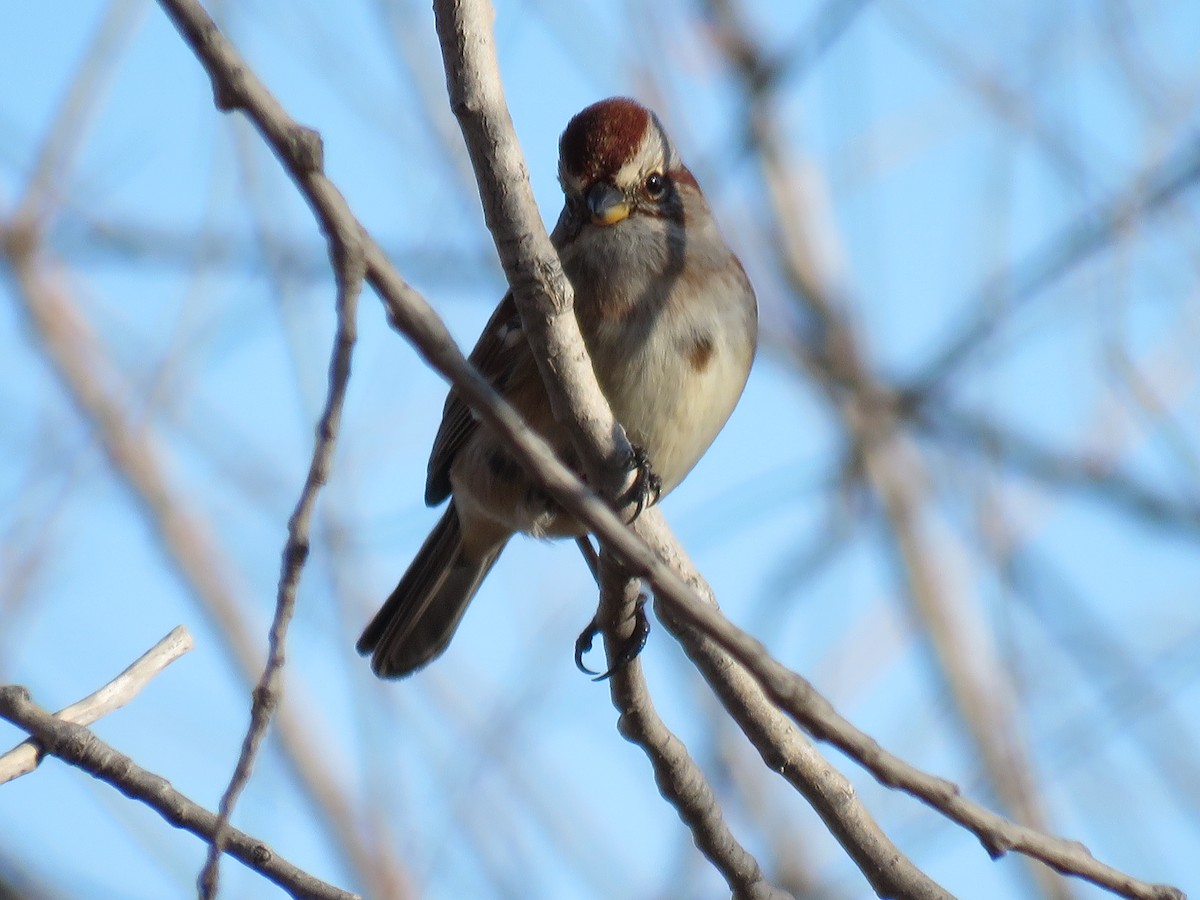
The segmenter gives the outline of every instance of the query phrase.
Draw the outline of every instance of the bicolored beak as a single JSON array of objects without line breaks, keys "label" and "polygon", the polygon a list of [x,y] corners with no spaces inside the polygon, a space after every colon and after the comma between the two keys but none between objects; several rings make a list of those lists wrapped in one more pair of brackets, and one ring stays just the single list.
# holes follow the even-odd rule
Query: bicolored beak
[{"label": "bicolored beak", "polygon": [[601,226],[610,226],[618,223],[628,217],[631,211],[631,206],[623,193],[611,183],[604,179],[595,183],[587,193],[586,201],[592,223]]}]

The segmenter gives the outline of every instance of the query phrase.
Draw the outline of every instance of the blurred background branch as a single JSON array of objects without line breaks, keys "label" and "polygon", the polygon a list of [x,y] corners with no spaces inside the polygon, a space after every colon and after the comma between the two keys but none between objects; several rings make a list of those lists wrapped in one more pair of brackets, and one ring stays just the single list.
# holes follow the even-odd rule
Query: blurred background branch
[{"label": "blurred background branch", "polygon": [[[555,139],[570,115],[599,96],[629,93],[656,107],[690,161],[760,294],[765,344],[742,406],[706,460],[663,508],[731,616],[888,748],[1010,814],[1081,840],[1099,857],[1137,876],[1200,890],[1190,859],[1200,804],[1195,721],[1200,712],[1200,436],[1196,122],[1200,91],[1193,47],[1200,11],[1191,3],[950,3],[730,0],[562,4],[517,0],[498,4],[497,39],[508,98],[544,216],[556,212]],[[0,459],[0,673],[43,696],[76,695],[105,679],[113,653],[133,655],[182,620],[202,645],[176,693],[94,726],[105,739],[214,807],[243,731],[248,688],[261,669],[287,511],[305,474],[334,326],[331,277],[313,221],[245,125],[212,114],[210,87],[165,21],[137,0],[89,0],[68,18],[30,5],[0,35],[8,92],[0,101]],[[234,822],[325,880],[375,896],[710,897],[728,890],[648,783],[644,758],[614,741],[602,690],[574,672],[570,646],[593,609],[594,587],[570,548],[514,543],[443,661],[402,686],[376,684],[352,652],[354,636],[429,527],[419,488],[445,388],[366,311],[333,481],[313,522],[313,551],[289,645],[287,700]],[[321,128],[329,175],[416,287],[433,300],[461,342],[473,338],[503,288],[444,88],[428,4],[403,1],[252,3],[213,6],[220,24],[297,117]],[[35,895],[157,897],[188,893],[199,863],[194,839],[170,835],[46,766],[0,790],[0,877]],[[801,897],[861,897],[869,888],[805,803],[762,778],[755,748],[730,726],[676,646],[656,631],[641,661],[660,716],[702,767],[733,833],[770,881]],[[1093,896],[1092,888],[1007,860],[992,864],[957,827],[847,767],[856,791],[900,849],[953,894],[978,898]],[[221,882],[232,897],[262,888],[233,866]],[[69,823],[49,812],[60,801],[79,811]]]}]

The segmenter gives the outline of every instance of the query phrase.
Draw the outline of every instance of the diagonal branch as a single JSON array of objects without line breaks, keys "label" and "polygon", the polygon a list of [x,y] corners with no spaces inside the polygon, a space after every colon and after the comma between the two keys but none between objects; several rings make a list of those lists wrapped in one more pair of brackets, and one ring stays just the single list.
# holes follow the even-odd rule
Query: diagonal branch
[{"label": "diagonal branch", "polygon": [[[194,647],[192,636],[184,626],[178,626],[107,684],[80,700],[54,714],[56,719],[83,726],[88,725],[124,706],[145,688],[149,682],[169,665]],[[34,771],[41,761],[44,751],[32,739],[23,742],[0,756],[0,784]]]},{"label": "diagonal branch", "polygon": [[[215,841],[217,817],[173,788],[167,780],[136,765],[133,760],[103,742],[85,727],[58,719],[32,702],[25,687],[11,686],[0,687],[0,716],[28,732],[45,751],[115,787],[127,796],[145,803],[173,826],[190,832],[207,841]],[[356,895],[319,880],[283,858],[263,842],[235,829],[228,829],[228,852],[247,866],[281,887],[293,896],[321,900],[356,900]]]},{"label": "diagonal branch", "polygon": [[[699,608],[683,608],[660,597],[655,606],[665,627],[677,638],[725,708],[761,756],[768,769],[781,775],[814,809],[830,831],[861,870],[879,896],[931,900],[947,900],[951,895],[913,864],[888,837],[860,801],[851,782],[828,762],[787,717],[791,715],[805,730],[812,730],[768,691],[759,674],[766,659],[772,661],[764,648],[730,623],[718,611],[710,588],[671,538],[659,520],[652,523],[638,521],[638,529],[708,602]],[[762,658],[750,657],[756,665],[747,665],[747,657],[729,652],[738,635],[755,645]],[[714,633],[702,621],[723,623]]]},{"label": "diagonal branch", "polygon": [[1112,459],[1068,454],[1044,445],[1006,424],[991,421],[976,412],[951,408],[943,404],[936,409],[920,411],[914,420],[921,427],[939,437],[952,440],[965,450],[974,453],[995,454],[1004,465],[1031,478],[1056,487],[1076,491],[1123,510],[1142,520],[1194,537],[1200,534],[1200,497],[1170,495],[1120,470]]},{"label": "diagonal branch", "polygon": [[[876,375],[850,309],[852,301],[820,263],[812,235],[830,231],[828,223],[814,220],[810,208],[797,193],[789,148],[781,136],[771,85],[755,78],[761,53],[750,35],[738,0],[706,0],[721,49],[730,55],[747,102],[743,106],[744,127],[754,136],[773,229],[779,238],[772,244],[805,326],[806,358],[879,505],[898,580],[927,636],[942,677],[993,786],[1005,806],[1029,825],[1041,826],[1045,819],[1034,784],[1031,759],[1020,742],[1009,680],[981,620],[978,604],[963,598],[950,586],[944,563],[948,548],[934,533],[924,464],[903,432],[890,385]],[[1044,868],[1031,867],[1046,896],[1064,898],[1069,889]]]},{"label": "diagonal branch", "polygon": [[[600,483],[607,470],[603,462],[625,459],[624,439],[591,370],[578,325],[570,309],[570,293],[533,201],[521,152],[505,104],[489,24],[493,15],[487,0],[440,0],[435,7],[453,105],[461,124],[476,171],[487,221],[518,303],[535,359],[539,360],[558,422],[569,428],[592,483]],[[944,892],[914,866],[882,834],[850,790],[844,790],[840,807],[815,801],[856,862],[883,896],[944,897]],[[685,559],[656,509],[639,518],[637,533],[651,526],[668,547],[670,556],[655,555],[644,544],[636,547],[636,558],[628,557],[629,530],[599,531],[601,543],[636,575],[646,576],[669,609],[680,603],[691,609],[705,604],[663,559]],[[748,676],[730,668],[728,657],[718,652],[711,670],[719,684],[740,675],[744,694],[759,694]],[[864,832],[839,826],[852,818],[871,825],[878,840],[858,840]],[[811,801],[822,789],[806,781],[801,790]],[[897,875],[911,891],[906,894],[895,893]],[[549,281],[550,295],[536,290]],[[713,605],[705,610],[723,620]],[[828,773],[836,772],[822,760]],[[842,778],[838,787],[850,787]]]},{"label": "diagonal branch", "polygon": [[[641,748],[651,762],[660,794],[672,805],[691,833],[696,846],[724,877],[733,895],[751,900],[783,900],[792,896],[770,885],[755,857],[739,843],[726,822],[711,785],[685,745],[664,723],[655,709],[640,663],[636,658],[615,670],[610,681],[611,700],[619,713],[618,733]],[[607,654],[611,666],[631,634],[629,628],[636,605],[641,602],[637,580],[628,578],[618,564],[605,555],[601,557],[598,575],[601,597],[598,619],[604,626]]]},{"label": "diagonal branch", "polygon": [[591,483],[601,487],[600,494],[615,496],[627,477],[631,449],[596,380],[573,311],[573,292],[545,229],[532,192],[528,170],[505,102],[490,24],[495,15],[488,0],[436,0],[434,7],[451,105],[458,119],[477,179],[485,220],[493,239],[550,398],[555,420],[569,429]]},{"label": "diagonal branch", "polygon": [[[515,458],[558,503],[611,546],[633,576],[646,578],[657,590],[682,602],[701,602],[682,579],[639,538],[606,503],[557,458],[545,441],[532,431],[467,360],[428,301],[408,285],[381,248],[352,213],[343,196],[321,171],[319,139],[314,132],[295,123],[255,76],[196,0],[159,0],[212,78],[218,108],[243,110],[279,158],[322,221],[337,223],[337,228],[358,230],[367,261],[367,280],[385,305],[390,324],[410,341],[425,361],[449,381],[485,424],[510,446]],[[594,379],[573,315],[556,315],[553,326],[574,334],[569,339],[556,335],[555,350],[540,354],[552,360],[556,372],[568,370],[591,404],[563,390],[555,407],[587,411],[580,429],[609,449],[587,457],[620,460],[622,478],[624,457],[617,447],[618,428]],[[556,256],[548,259],[525,258],[521,267],[545,279],[550,272],[562,273]],[[514,246],[526,247],[521,237],[509,237],[506,252],[512,255]],[[517,191],[507,186],[495,194]],[[530,193],[527,201],[537,213]],[[566,286],[555,293],[565,297]],[[652,509],[643,518],[656,516]]]},{"label": "diagonal branch", "polygon": [[[714,606],[671,603],[666,622],[673,630],[683,626],[710,638],[747,668],[769,699],[816,739],[831,743],[869,771],[880,783],[909,793],[976,835],[993,858],[1013,850],[1043,863],[1064,874],[1075,875],[1123,896],[1148,900],[1184,900],[1184,894],[1175,887],[1145,883],[1096,860],[1081,843],[1054,837],[1008,820],[962,796],[958,787],[947,780],[926,773],[897,758],[839,714],[811,683],[773,659],[761,643],[729,622]],[[649,537],[652,532],[639,521],[639,532]],[[664,553],[668,548],[652,541]]]},{"label": "diagonal branch", "polygon": [[[173,483],[167,460],[143,428],[135,424],[126,404],[126,393],[107,352],[43,255],[39,232],[28,223],[14,223],[6,230],[0,226],[0,249],[17,288],[13,295],[49,366],[82,418],[91,424],[117,478],[129,492],[166,559],[223,639],[222,646],[240,677],[252,683],[261,671],[261,651],[252,637],[239,587],[211,528]],[[314,807],[332,845],[365,880],[376,869],[384,882],[391,883],[399,877],[358,834],[352,805],[314,745],[315,726],[299,713],[303,703],[281,709],[277,724],[286,763]]]}]

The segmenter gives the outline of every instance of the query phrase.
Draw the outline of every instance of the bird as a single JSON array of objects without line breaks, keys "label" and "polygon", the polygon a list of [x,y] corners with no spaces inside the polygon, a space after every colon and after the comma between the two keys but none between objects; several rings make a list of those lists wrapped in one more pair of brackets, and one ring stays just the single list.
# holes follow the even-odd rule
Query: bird
[{"label": "bird", "polygon": [[[574,311],[599,385],[634,449],[653,503],[670,492],[690,472],[724,426],[742,394],[757,350],[758,301],[744,268],[723,237],[703,194],[656,114],[632,98],[612,97],[588,106],[571,118],[560,137],[558,175],[565,202],[550,237],[574,292]],[[356,646],[380,678],[402,678],[426,666],[447,648],[473,596],[513,535],[522,533],[539,538],[582,537],[586,530],[536,485],[502,443],[451,388],[428,462],[425,500],[428,507],[451,501],[392,593],[364,630]],[[510,290],[492,314],[468,359],[569,467],[580,470],[568,433],[556,422]]]}]

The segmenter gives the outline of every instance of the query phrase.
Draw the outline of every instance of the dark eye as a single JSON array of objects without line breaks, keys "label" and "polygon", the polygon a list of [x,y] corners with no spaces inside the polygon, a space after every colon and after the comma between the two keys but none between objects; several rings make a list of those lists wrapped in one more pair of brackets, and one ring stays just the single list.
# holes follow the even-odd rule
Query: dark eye
[{"label": "dark eye", "polygon": [[662,173],[654,172],[647,176],[644,185],[645,191],[648,197],[654,200],[662,199],[666,194],[669,186],[669,182],[666,176]]}]

